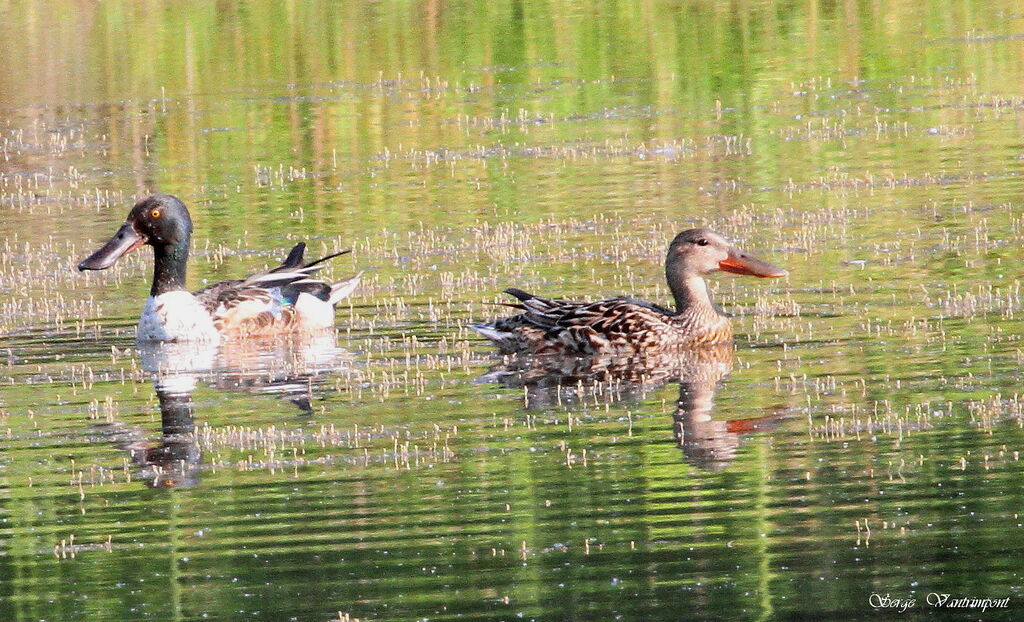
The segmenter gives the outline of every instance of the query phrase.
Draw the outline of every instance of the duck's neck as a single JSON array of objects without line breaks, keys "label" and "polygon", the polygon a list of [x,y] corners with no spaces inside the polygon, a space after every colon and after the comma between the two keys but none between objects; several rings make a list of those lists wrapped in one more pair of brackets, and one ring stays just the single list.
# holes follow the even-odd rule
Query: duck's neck
[{"label": "duck's neck", "polygon": [[675,301],[677,315],[706,315],[717,318],[724,315],[712,301],[705,279],[698,274],[667,271],[667,281]]},{"label": "duck's neck", "polygon": [[168,292],[185,290],[185,283],[187,263],[189,251],[189,237],[185,236],[175,244],[154,245],[154,273],[150,296],[157,296]]}]

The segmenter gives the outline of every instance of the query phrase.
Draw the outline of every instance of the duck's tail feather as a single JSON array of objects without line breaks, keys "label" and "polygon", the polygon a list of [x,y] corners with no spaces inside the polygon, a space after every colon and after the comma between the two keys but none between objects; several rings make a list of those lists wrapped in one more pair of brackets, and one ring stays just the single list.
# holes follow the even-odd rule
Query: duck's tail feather
[{"label": "duck's tail feather", "polygon": [[[299,242],[289,253],[287,257],[280,266],[267,272],[252,275],[245,280],[245,284],[257,286],[269,289],[295,284],[323,283],[309,278],[323,268],[323,263],[330,259],[351,252],[351,249],[336,252],[309,263],[303,263],[303,258],[306,246],[304,242]],[[324,282],[325,287],[329,286]]]},{"label": "duck's tail feather", "polygon": [[325,256],[321,258],[311,262],[304,265],[304,268],[308,268],[325,262],[336,257],[347,254],[353,251],[350,249],[346,249]]},{"label": "duck's tail feather", "polygon": [[336,305],[351,294],[360,283],[362,272],[360,272],[355,275],[344,280],[333,283],[330,287],[330,294],[328,300],[331,305]]},{"label": "duck's tail feather", "polygon": [[302,267],[303,263],[303,258],[306,247],[305,242],[300,242],[295,245],[286,258],[279,267],[270,272],[274,272]]},{"label": "duck's tail feather", "polygon": [[304,253],[307,247],[305,242],[298,242],[291,250],[286,258],[279,267],[269,271],[270,273],[274,273],[292,270],[300,270],[323,263],[338,256],[351,253],[351,249],[347,249],[330,254],[309,263],[304,263]]},{"label": "duck's tail feather", "polygon": [[511,295],[523,302],[525,302],[531,299],[535,298],[535,296],[517,288],[505,288],[504,293]]},{"label": "duck's tail feather", "polygon": [[508,331],[502,330],[492,323],[484,323],[482,324],[470,324],[469,327],[481,335],[495,343],[501,345],[505,344],[514,334]]}]

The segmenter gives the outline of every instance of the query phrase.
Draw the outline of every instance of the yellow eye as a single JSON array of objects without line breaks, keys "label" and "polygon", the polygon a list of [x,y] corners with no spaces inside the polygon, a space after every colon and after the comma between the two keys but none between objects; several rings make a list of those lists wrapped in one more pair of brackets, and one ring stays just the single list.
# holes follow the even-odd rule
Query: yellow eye
[{"label": "yellow eye", "polygon": [[155,218],[160,218],[161,216],[161,211],[158,209],[154,209],[149,212],[150,217]]}]

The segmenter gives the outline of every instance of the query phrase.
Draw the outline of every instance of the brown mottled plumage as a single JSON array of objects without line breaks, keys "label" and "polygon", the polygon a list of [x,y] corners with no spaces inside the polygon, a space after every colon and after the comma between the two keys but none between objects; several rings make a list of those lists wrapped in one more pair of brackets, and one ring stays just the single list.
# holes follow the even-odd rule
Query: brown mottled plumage
[{"label": "brown mottled plumage", "polygon": [[218,332],[224,335],[253,337],[286,334],[303,330],[305,317],[295,302],[301,293],[308,294],[325,303],[331,301],[332,295],[341,288],[347,288],[358,282],[359,274],[334,285],[311,277],[323,262],[350,251],[334,253],[311,263],[305,263],[303,257],[306,244],[301,242],[295,246],[281,265],[275,269],[243,279],[223,281],[211,285],[194,293],[196,300],[209,313]]},{"label": "brown mottled plumage", "polygon": [[712,302],[704,276],[718,270],[761,277],[782,277],[788,272],[735,249],[721,235],[706,229],[691,229],[678,234],[669,247],[665,263],[666,279],[675,299],[676,311],[631,298],[617,298],[589,303],[541,298],[514,288],[504,290],[518,299],[520,303],[509,305],[523,310],[522,314],[471,327],[494,342],[504,353],[591,355],[611,353],[648,354],[669,350],[729,342],[732,336],[729,318]]}]

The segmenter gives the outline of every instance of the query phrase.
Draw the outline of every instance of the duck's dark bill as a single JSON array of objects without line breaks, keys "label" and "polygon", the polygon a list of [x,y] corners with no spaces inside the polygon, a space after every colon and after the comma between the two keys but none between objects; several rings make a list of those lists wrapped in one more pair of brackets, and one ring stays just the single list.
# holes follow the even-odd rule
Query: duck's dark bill
[{"label": "duck's dark bill", "polygon": [[730,249],[729,257],[719,263],[720,269],[727,272],[738,274],[754,276],[765,278],[775,278],[787,276],[788,272],[783,269],[749,255],[741,252],[735,249]]},{"label": "duck's dark bill", "polygon": [[102,270],[110,267],[122,256],[145,244],[146,238],[136,232],[132,223],[126,222],[110,240],[101,248],[80,263],[77,268],[81,271],[88,270]]}]

